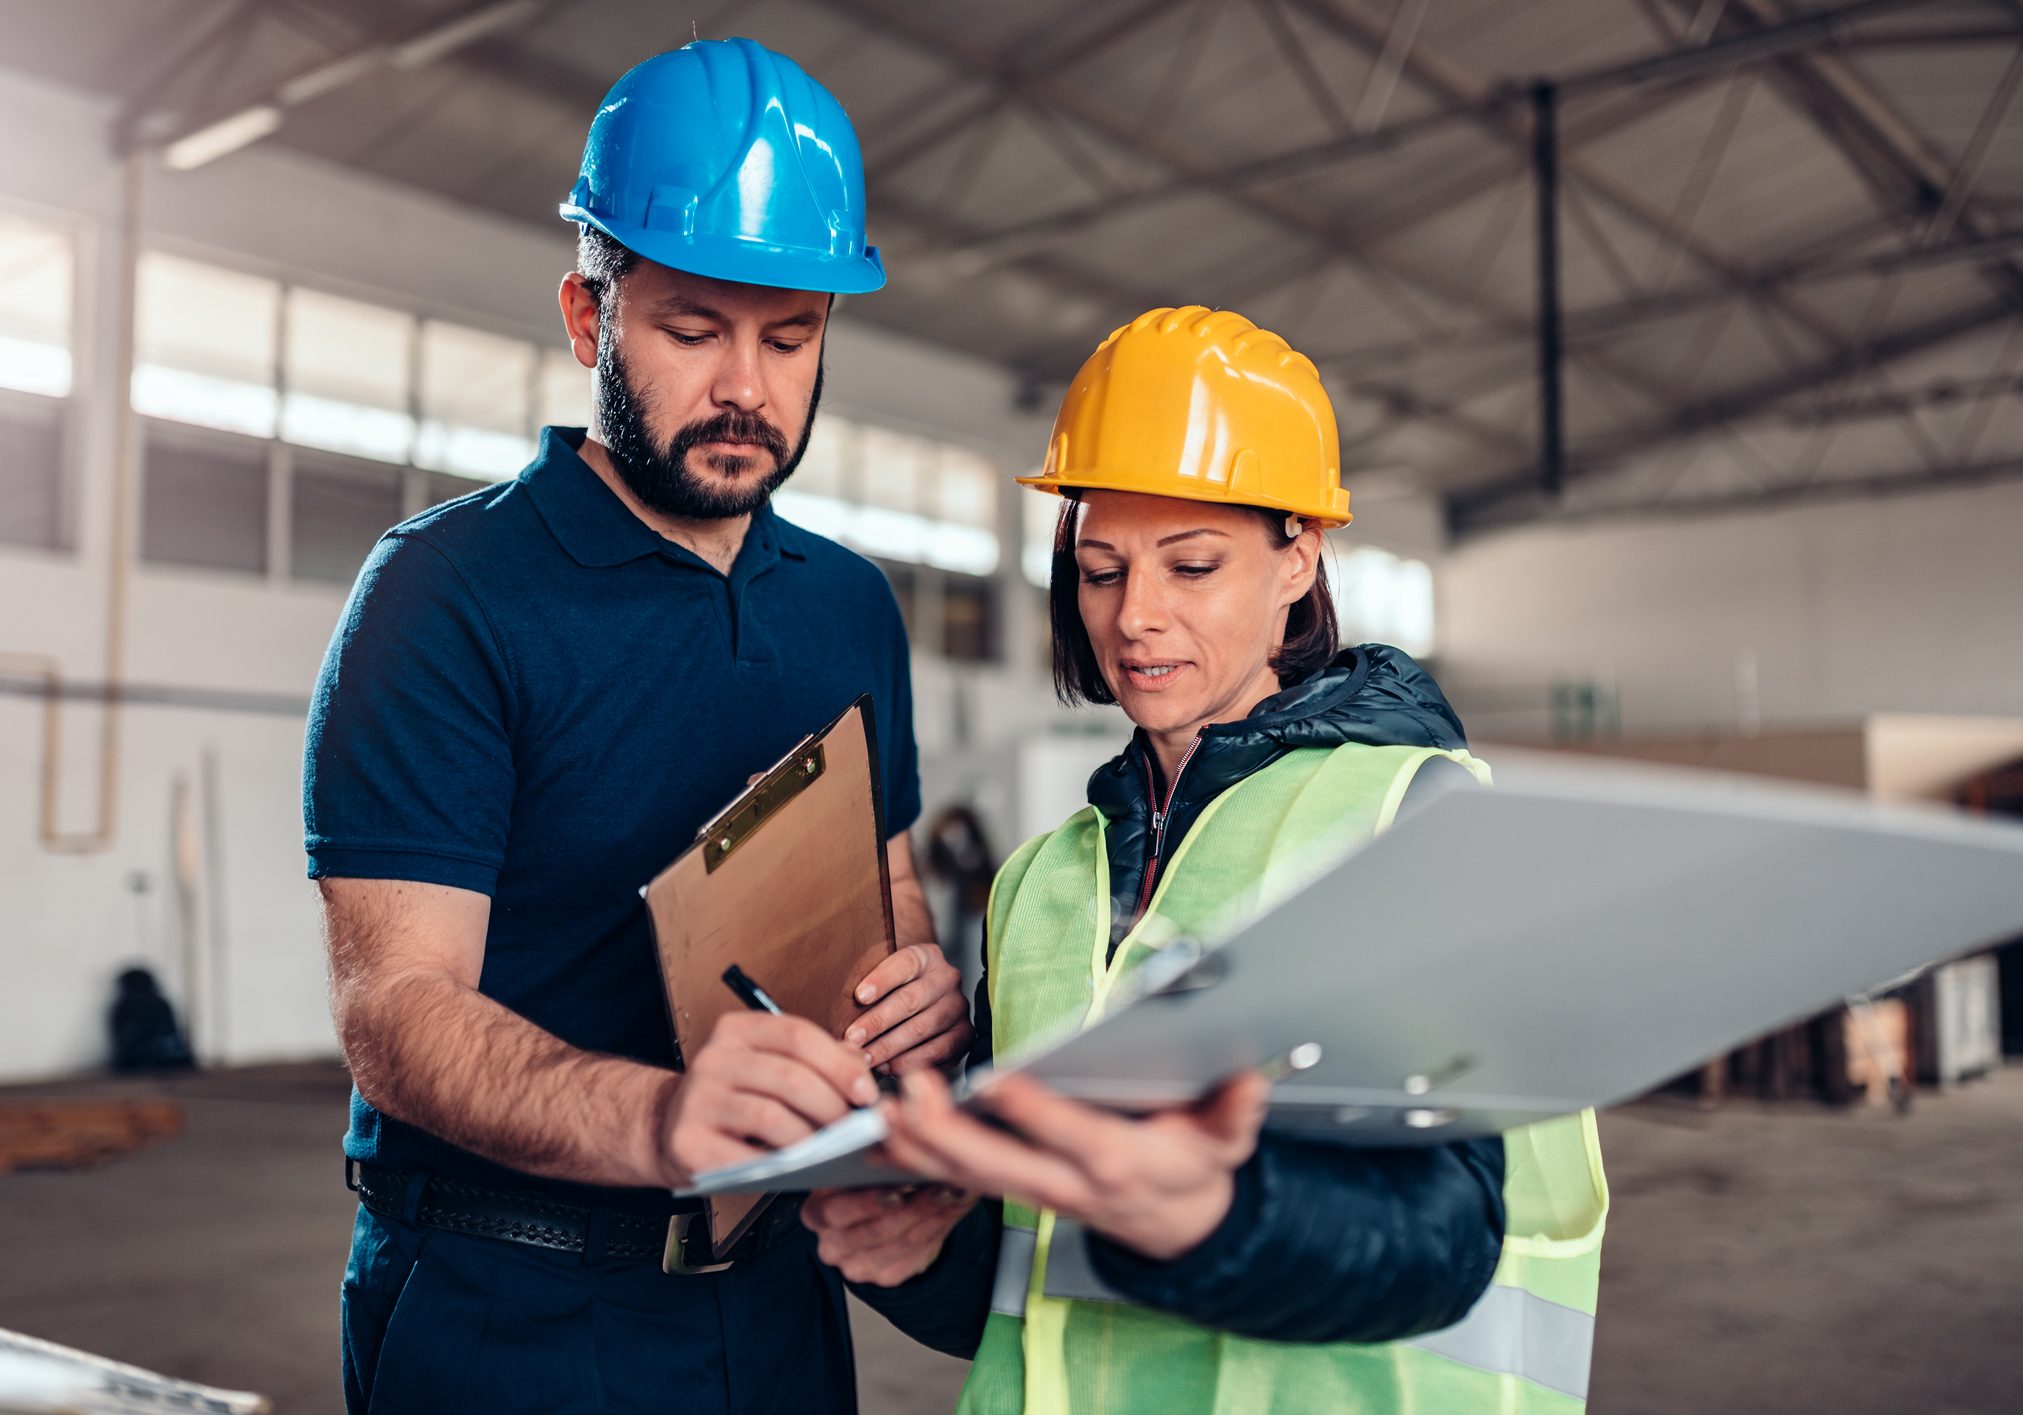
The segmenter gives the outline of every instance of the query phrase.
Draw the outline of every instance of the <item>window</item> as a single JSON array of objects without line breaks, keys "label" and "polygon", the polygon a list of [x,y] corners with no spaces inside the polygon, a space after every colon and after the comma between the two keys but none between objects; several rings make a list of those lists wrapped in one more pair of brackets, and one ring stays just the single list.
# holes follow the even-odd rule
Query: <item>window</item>
[{"label": "window", "polygon": [[482,485],[476,484],[470,478],[453,474],[427,473],[423,475],[423,504],[430,507],[461,498],[485,489]]},{"label": "window", "polygon": [[144,562],[262,573],[267,569],[268,451],[263,445],[156,433],[148,437],[144,455],[140,552]]},{"label": "window", "polygon": [[136,360],[132,388],[132,405],[142,414],[262,437],[274,437],[277,427],[276,365],[281,289],[276,282],[147,251],[139,261],[136,321]]},{"label": "window", "polygon": [[996,659],[998,630],[994,586],[989,580],[950,574],[944,578],[942,599],[943,653],[949,659],[961,662],[988,662]]},{"label": "window", "polygon": [[414,460],[418,466],[494,480],[517,473],[533,455],[530,406],[534,385],[535,349],[527,343],[448,323],[430,320],[422,325],[420,353],[420,429]]},{"label": "window", "polygon": [[0,542],[54,548],[63,544],[61,405],[52,400],[23,400],[20,404],[0,403]]},{"label": "window", "polygon": [[[142,414],[379,462],[412,465],[469,478],[496,479],[516,474],[532,456],[538,424],[585,425],[590,419],[591,380],[570,354],[446,321],[423,321],[403,310],[337,296],[154,251],[140,257],[133,405]],[[0,228],[0,386],[5,386],[13,350],[5,270],[7,228]]]},{"label": "window", "polygon": [[1431,568],[1424,561],[1402,558],[1382,549],[1365,546],[1335,556],[1329,570],[1344,643],[1371,641],[1391,644],[1415,656],[1429,655],[1434,647],[1434,594]]},{"label": "window", "polygon": [[402,519],[403,495],[402,472],[392,468],[322,466],[298,460],[291,489],[290,566],[295,578],[348,586],[381,533]]},{"label": "window", "polygon": [[1022,488],[1027,493],[1021,497],[1022,536],[1021,571],[1030,583],[1044,589],[1050,584],[1053,545],[1058,519],[1064,501],[1059,497]]},{"label": "window", "polygon": [[409,411],[415,320],[401,312],[308,290],[291,288],[287,293],[280,436],[291,443],[391,462],[408,462],[415,444],[415,423]]},{"label": "window", "polygon": [[820,417],[800,467],[776,498],[777,509],[790,520],[880,559],[977,575],[991,574],[1000,559],[996,519],[999,472],[988,460],[970,451],[921,437],[825,414]]},{"label": "window", "polygon": [[75,270],[74,251],[68,235],[60,229],[0,214],[0,387],[55,398],[68,397],[73,383],[71,332]]},{"label": "window", "polygon": [[542,354],[537,425],[542,426],[587,427],[593,422],[593,408],[591,371],[579,364],[572,351],[551,351]]},{"label": "window", "polygon": [[879,567],[885,574],[894,592],[909,639],[914,637],[920,612],[920,576],[916,568],[906,565],[883,564]]}]

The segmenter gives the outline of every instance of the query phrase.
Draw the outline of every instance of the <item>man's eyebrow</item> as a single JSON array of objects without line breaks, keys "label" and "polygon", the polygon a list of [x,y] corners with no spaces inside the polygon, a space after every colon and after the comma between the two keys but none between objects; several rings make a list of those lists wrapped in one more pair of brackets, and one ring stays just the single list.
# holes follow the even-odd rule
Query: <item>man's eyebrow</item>
[{"label": "man's eyebrow", "polygon": [[766,326],[769,330],[790,329],[814,329],[819,327],[824,316],[814,310],[805,310],[796,314],[771,322]]},{"label": "man's eyebrow", "polygon": [[724,323],[728,322],[720,312],[683,295],[675,294],[658,301],[653,307],[654,314],[663,317],[683,316]]}]

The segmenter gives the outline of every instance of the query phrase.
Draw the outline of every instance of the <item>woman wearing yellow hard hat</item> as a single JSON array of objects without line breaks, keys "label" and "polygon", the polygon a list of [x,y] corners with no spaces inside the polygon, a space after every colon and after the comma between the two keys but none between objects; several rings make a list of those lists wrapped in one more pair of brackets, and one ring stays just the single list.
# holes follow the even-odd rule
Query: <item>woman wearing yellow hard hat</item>
[{"label": "woman wearing yellow hard hat", "polygon": [[[952,1108],[946,1086],[930,1073],[913,1076],[891,1118],[892,1159],[946,1188],[816,1196],[806,1212],[823,1252],[874,1306],[923,1342],[975,1359],[959,1409],[976,1415],[1273,1412],[1560,1412],[1584,1406],[1606,1193],[1590,1114],[1491,1139],[1414,1149],[1343,1149],[1260,1132],[1268,1083],[1241,1076],[1192,1108],[1130,1119],[1072,1102],[1018,1076],[990,1091],[1000,1129]],[[1195,308],[1152,310],[1107,338],[1074,379],[1055,423],[1043,472],[1022,482],[1062,496],[1051,587],[1055,679],[1064,700],[1119,704],[1138,728],[1124,752],[1091,778],[1088,806],[1011,857],[993,888],[977,1014],[980,1057],[1098,1017],[1116,982],[1174,933],[1198,932],[1234,908],[1262,908],[1291,855],[1340,849],[1388,826],[1409,794],[1436,775],[1487,781],[1438,687],[1408,656],[1380,644],[1340,649],[1322,552],[1323,533],[1350,521],[1333,411],[1312,362],[1238,315]]]}]

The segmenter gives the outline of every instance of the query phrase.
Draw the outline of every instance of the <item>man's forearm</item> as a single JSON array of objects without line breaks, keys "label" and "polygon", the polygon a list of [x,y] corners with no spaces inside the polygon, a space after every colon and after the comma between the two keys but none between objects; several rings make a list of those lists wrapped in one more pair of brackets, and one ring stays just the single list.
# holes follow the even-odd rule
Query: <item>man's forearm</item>
[{"label": "man's forearm", "polygon": [[679,1080],[675,1073],[570,1046],[444,972],[417,971],[381,980],[338,999],[342,1043],[361,1095],[386,1114],[508,1167],[550,1178],[617,1186],[662,1186],[673,1182],[659,1144]]}]

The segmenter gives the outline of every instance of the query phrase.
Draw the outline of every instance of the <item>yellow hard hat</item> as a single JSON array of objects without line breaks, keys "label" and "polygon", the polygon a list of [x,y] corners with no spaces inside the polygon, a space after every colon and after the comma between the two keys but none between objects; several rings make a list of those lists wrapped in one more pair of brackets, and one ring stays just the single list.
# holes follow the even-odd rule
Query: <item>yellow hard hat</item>
[{"label": "yellow hard hat", "polygon": [[1067,489],[1116,490],[1285,511],[1332,528],[1350,523],[1349,494],[1341,485],[1338,432],[1334,412],[1315,365],[1280,338],[1235,313],[1190,306],[1151,310],[1111,334],[1076,373],[1056,417],[1043,470],[1019,483],[1057,494]]}]

